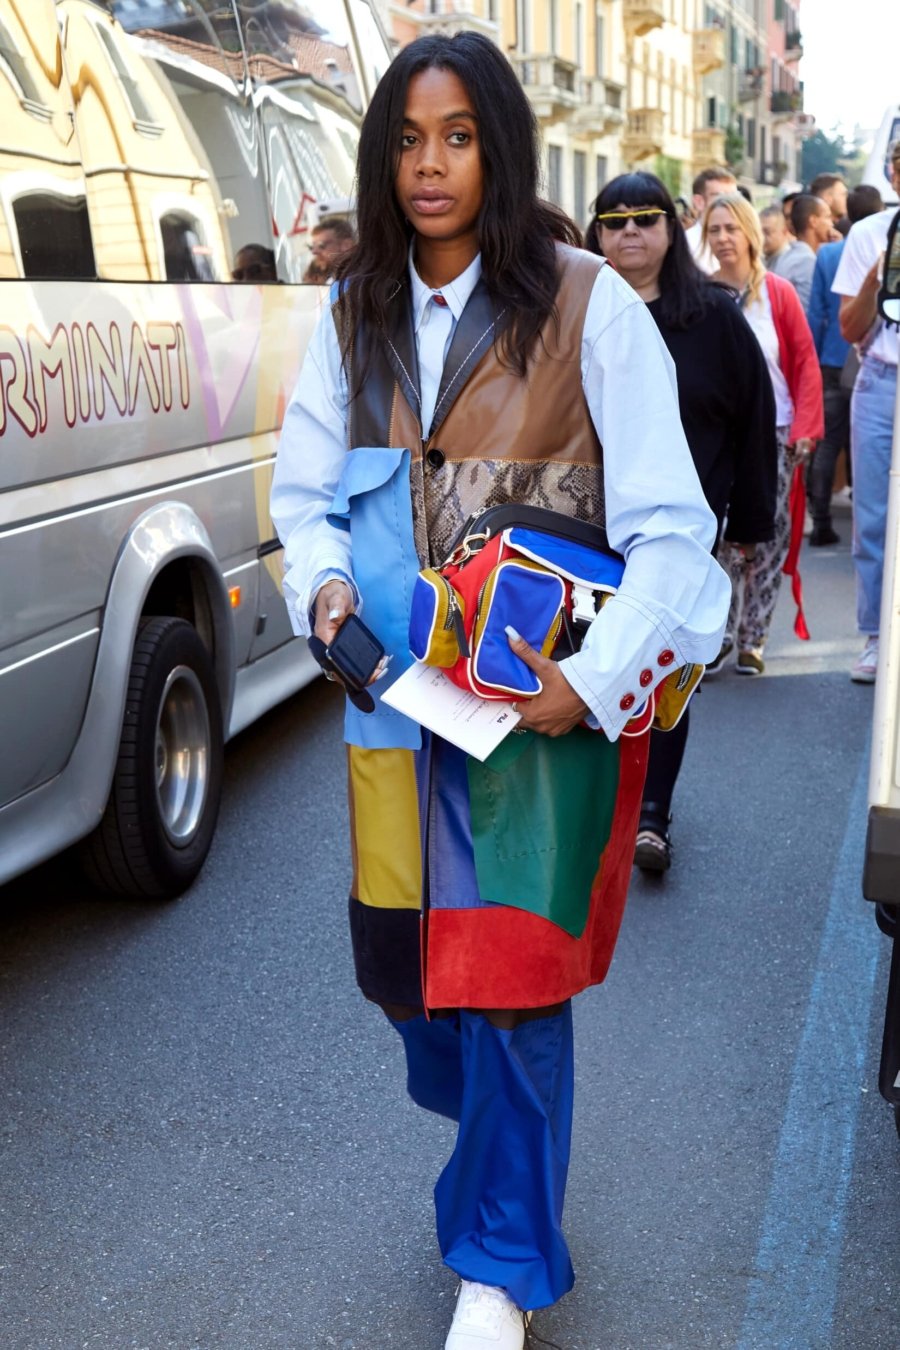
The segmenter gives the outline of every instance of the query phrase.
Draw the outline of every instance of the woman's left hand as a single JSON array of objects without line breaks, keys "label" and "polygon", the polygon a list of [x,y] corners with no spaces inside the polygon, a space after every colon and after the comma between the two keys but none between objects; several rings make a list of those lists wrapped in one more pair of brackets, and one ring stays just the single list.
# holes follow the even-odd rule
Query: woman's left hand
[{"label": "woman's left hand", "polygon": [[801,438],[794,442],[791,448],[794,454],[797,459],[805,459],[813,452],[816,443],[813,439],[807,438]]},{"label": "woman's left hand", "polygon": [[536,651],[511,628],[507,628],[507,637],[511,649],[536,674],[542,685],[541,693],[531,698],[519,700],[515,706],[522,715],[518,727],[551,736],[565,735],[589,713],[589,708],[577,694],[564,676],[557,663]]}]

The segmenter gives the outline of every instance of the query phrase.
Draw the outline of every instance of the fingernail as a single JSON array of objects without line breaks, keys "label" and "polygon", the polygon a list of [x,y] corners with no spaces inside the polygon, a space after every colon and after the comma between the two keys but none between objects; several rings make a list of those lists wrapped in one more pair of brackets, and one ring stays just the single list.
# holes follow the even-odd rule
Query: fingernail
[{"label": "fingernail", "polygon": [[504,630],[509,639],[513,641],[520,641],[522,640],[521,636],[512,625],[506,625]]},{"label": "fingernail", "polygon": [[327,616],[329,621],[335,621],[341,616],[341,612],[339,608],[334,608],[329,611]]}]

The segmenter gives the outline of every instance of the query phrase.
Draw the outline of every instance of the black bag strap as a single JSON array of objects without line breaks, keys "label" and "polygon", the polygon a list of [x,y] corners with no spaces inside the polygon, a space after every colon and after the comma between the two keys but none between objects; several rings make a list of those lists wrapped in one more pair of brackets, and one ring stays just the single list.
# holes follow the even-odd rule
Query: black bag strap
[{"label": "black bag strap", "polygon": [[605,529],[598,524],[581,521],[551,509],[512,503],[508,503],[488,508],[470,517],[454,542],[453,553],[471,536],[483,536],[485,541],[514,526],[532,529],[579,543],[617,558],[623,556],[611,549]]}]

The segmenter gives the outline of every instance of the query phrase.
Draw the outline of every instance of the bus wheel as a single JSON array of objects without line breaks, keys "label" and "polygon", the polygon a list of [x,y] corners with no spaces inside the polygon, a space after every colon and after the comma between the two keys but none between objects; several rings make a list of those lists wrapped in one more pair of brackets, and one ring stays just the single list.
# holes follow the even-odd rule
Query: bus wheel
[{"label": "bus wheel", "polygon": [[187,889],[199,873],[211,845],[219,809],[223,772],[222,720],[215,675],[209,653],[193,626],[181,619],[154,616],[142,622],[133,652],[119,752],[110,796],[101,823],[85,844],[85,860],[90,879],[104,890],[131,898],[173,899]]}]

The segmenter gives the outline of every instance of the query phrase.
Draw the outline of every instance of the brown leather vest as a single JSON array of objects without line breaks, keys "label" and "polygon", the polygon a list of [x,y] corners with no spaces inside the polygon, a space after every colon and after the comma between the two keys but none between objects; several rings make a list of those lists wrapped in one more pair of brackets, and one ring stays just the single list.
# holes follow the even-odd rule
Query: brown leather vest
[{"label": "brown leather vest", "polygon": [[350,449],[381,445],[411,449],[411,487],[417,552],[423,565],[441,564],[467,518],[486,507],[513,501],[545,507],[604,525],[602,448],[593,425],[581,383],[581,346],[584,321],[593,283],[604,261],[589,253],[558,245],[560,284],[556,302],[559,319],[548,318],[524,379],[502,363],[494,345],[498,316],[482,283],[476,287],[457,326],[446,359],[432,424],[424,437],[419,414],[418,375],[408,284],[397,287],[395,319],[374,352],[368,353],[368,374],[349,411]]}]

